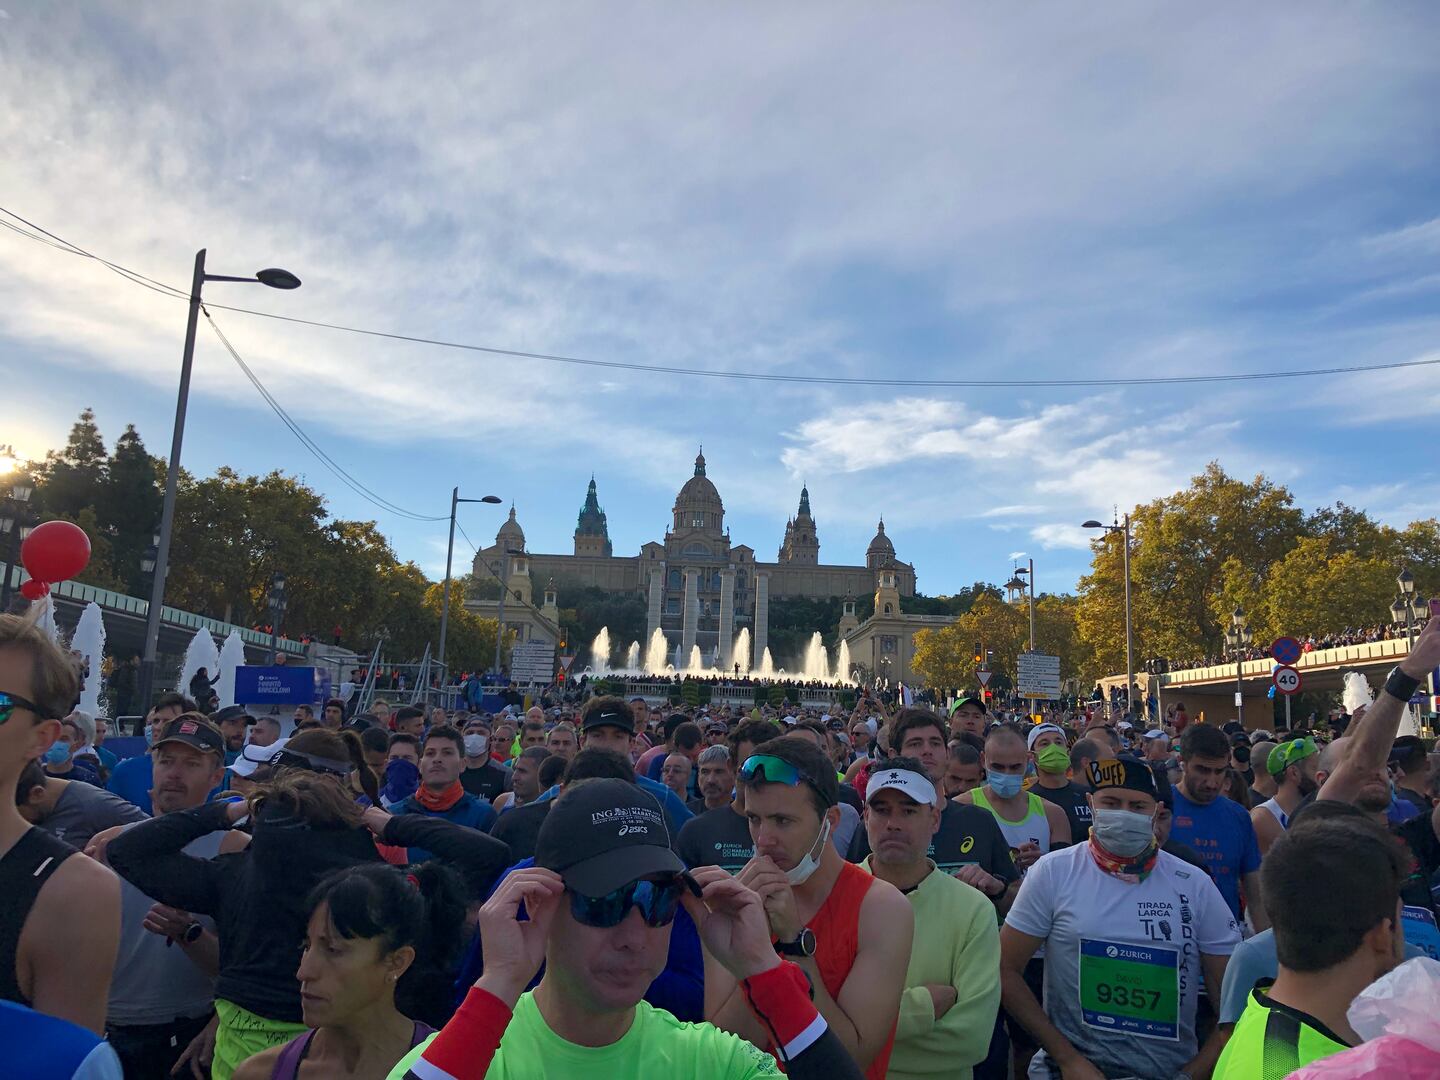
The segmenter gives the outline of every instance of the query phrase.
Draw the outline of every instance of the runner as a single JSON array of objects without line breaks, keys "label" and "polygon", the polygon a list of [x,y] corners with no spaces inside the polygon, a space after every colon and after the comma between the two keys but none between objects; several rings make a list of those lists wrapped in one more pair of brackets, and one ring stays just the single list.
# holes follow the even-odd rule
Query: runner
[{"label": "runner", "polygon": [[[126,800],[148,815],[152,812],[150,793],[153,786],[152,760],[148,753],[134,756],[120,762],[112,772],[106,785],[108,790]],[[161,696],[158,702],[147,714],[143,733],[148,747],[156,733],[167,723],[183,713],[196,711],[194,703],[178,693],[168,693]]]},{"label": "runner", "polygon": [[893,1080],[932,1075],[969,1080],[974,1065],[986,1058],[999,1003],[999,948],[994,908],[978,891],[939,871],[926,852],[940,824],[940,796],[917,759],[901,757],[877,760],[867,790],[865,825],[873,852],[861,866],[897,888],[908,898],[915,916],[915,930],[888,1076]]},{"label": "runner", "polygon": [[1012,727],[997,726],[986,739],[986,784],[957,797],[958,803],[973,805],[992,814],[1006,841],[1021,877],[1043,855],[1054,848],[1069,845],[1072,841],[1069,819],[1060,806],[1042,799],[1036,793],[1023,791],[1023,783],[1029,758],[1024,740]]},{"label": "runner", "polygon": [[[828,1025],[870,1078],[883,1078],[891,1050],[913,930],[913,913],[900,892],[840,858],[828,835],[839,822],[838,781],[830,761],[807,737],[787,736],[760,745],[741,767],[738,776],[756,854],[736,877],[763,897],[771,932],[782,955],[793,956],[811,982],[816,1004]],[[749,1008],[735,979],[707,960],[705,990],[707,1014],[716,1025],[744,1036],[759,1046],[775,1046],[773,1035]]]},{"label": "runner", "polygon": [[980,698],[969,696],[957,701],[951,708],[949,719],[950,727],[948,735],[954,737],[965,732],[984,738],[988,721],[986,706]]},{"label": "runner", "polygon": [[686,804],[692,812],[698,815],[706,811],[727,806],[732,802],[735,785],[735,770],[728,747],[724,745],[707,746],[697,759],[699,797]]},{"label": "runner", "polygon": [[[754,855],[755,849],[744,808],[744,789],[732,781],[733,796],[721,807],[701,813],[680,830],[676,850],[688,867],[717,866],[733,874],[741,870]],[[779,736],[779,728],[769,720],[744,720],[728,733],[727,742],[731,761],[743,762],[752,755],[756,746]]]},{"label": "runner", "polygon": [[1090,825],[1090,814],[1086,788],[1070,779],[1071,758],[1064,729],[1053,723],[1042,723],[1031,729],[1025,740],[1036,769],[1035,783],[1030,792],[1058,806],[1065,812],[1069,824],[1072,843],[1083,842],[1088,836]]},{"label": "runner", "polygon": [[[307,894],[327,874],[352,865],[380,861],[376,839],[391,847],[422,847],[464,872],[472,895],[481,895],[509,859],[504,845],[481,832],[423,814],[393,816],[373,805],[361,811],[350,778],[357,774],[374,786],[354,732],[317,729],[293,737],[272,763],[273,777],[249,802],[212,803],[140,823],[109,843],[109,861],[125,878],[163,904],[215,918],[223,945],[215,997],[220,1021],[213,1067],[214,1080],[228,1080],[239,1061],[302,1033],[301,1000],[292,965],[308,919]],[[182,852],[188,843],[217,829],[229,829],[246,814],[253,822],[251,846],[230,858],[213,861],[193,859]]]},{"label": "runner", "polygon": [[1316,776],[1320,751],[1313,738],[1309,736],[1272,746],[1265,758],[1265,769],[1276,782],[1276,794],[1254,808],[1250,814],[1262,858],[1270,847],[1288,827],[1290,818],[1305,799],[1317,791],[1319,786]]},{"label": "runner", "polygon": [[1176,792],[1171,838],[1194,849],[1204,861],[1237,921],[1242,918],[1241,891],[1243,885],[1249,920],[1257,932],[1269,926],[1259,880],[1260,851],[1248,810],[1222,794],[1230,765],[1231,742],[1221,730],[1208,725],[1190,724],[1181,738],[1179,755],[1184,773]]},{"label": "runner", "polygon": [[984,781],[983,751],[955,738],[948,745],[946,769],[943,779],[943,793],[947,800],[979,787]]},{"label": "runner", "polygon": [[68,659],[33,619],[0,614],[0,898],[0,1001],[14,1002],[102,1034],[119,933],[120,889],[115,874],[26,820],[16,807],[16,783],[26,764],[43,755],[60,734],[60,718],[68,714],[80,692],[75,671]]},{"label": "runner", "polygon": [[[465,757],[464,738],[458,730],[448,725],[430,728],[424,739],[420,763],[421,784],[414,794],[390,808],[390,812],[396,815],[418,814],[441,819],[458,826],[486,832],[496,819],[496,811],[488,804],[465,791],[459,780]],[[425,862],[431,856],[427,850],[419,848],[410,852],[409,861],[415,863]]]},{"label": "runner", "polygon": [[[942,809],[941,824],[927,853],[941,870],[984,892],[1002,915],[1014,897],[1019,875],[1007,843],[993,816],[983,809],[957,800],[947,800]],[[890,742],[902,755],[919,760],[932,783],[941,783],[949,759],[942,722],[937,713],[921,708],[905,708],[897,715],[889,731]],[[847,860],[858,863],[870,853],[868,839],[862,828],[847,853]]]},{"label": "runner", "polygon": [[422,986],[427,980],[446,992],[448,980],[443,973],[458,946],[465,915],[465,890],[452,870],[429,863],[409,874],[392,867],[369,865],[339,870],[320,883],[309,898],[310,914],[298,971],[304,1021],[310,1031],[283,1045],[253,1056],[237,1068],[234,1080],[298,1080],[301,1070],[328,1077],[366,1078],[385,1075],[400,1058],[434,1032],[433,1026],[411,1017],[426,1011],[433,993]]},{"label": "runner", "polygon": [[[1030,1079],[1206,1076],[1221,1047],[1213,1038],[1199,1051],[1195,1031],[1196,1006],[1202,979],[1217,1001],[1226,959],[1239,940],[1239,929],[1217,888],[1204,874],[1160,850],[1152,828],[1158,800],[1151,770],[1138,759],[1124,758],[1091,763],[1090,776],[1093,825],[1089,841],[1044,856],[1031,867],[1001,930],[1002,1001],[1005,1010],[1028,1029],[1043,1048],[1030,1063]],[[1024,968],[1043,944],[1046,949],[1043,1008],[1025,981]]]},{"label": "runner", "polygon": [[[1264,859],[1261,874],[1273,917],[1278,974],[1268,990],[1255,989],[1214,1070],[1214,1080],[1249,1080],[1254,1077],[1285,1076],[1300,1067],[1360,1043],[1345,1014],[1357,994],[1404,959],[1404,936],[1399,925],[1400,887],[1408,872],[1401,852],[1380,825],[1359,815],[1321,820],[1306,812],[1291,830],[1278,837]],[[1324,903],[1316,903],[1316,882],[1324,882]]]},{"label": "runner", "polygon": [[459,779],[464,790],[477,798],[493,803],[494,799],[510,787],[510,773],[489,755],[491,727],[483,717],[473,716],[466,721],[462,730],[465,760]]},{"label": "runner", "polygon": [[[775,955],[761,897],[714,866],[698,869],[690,877],[702,895],[696,899],[669,844],[665,820],[655,799],[624,780],[593,780],[567,794],[552,810],[542,831],[536,866],[512,872],[480,911],[480,933],[486,944],[485,971],[449,1025],[393,1069],[390,1080],[469,1080],[483,1076],[521,1080],[555,1077],[701,1077],[728,1080],[780,1075],[775,1061],[742,1040],[706,1024],[685,1024],[641,1001],[643,992],[663,966],[676,906],[682,902],[695,921],[708,951],[741,986],[747,1006],[767,1018],[790,1077],[800,1080],[857,1080],[860,1072],[811,1000],[803,972]],[[544,961],[545,975],[533,991],[524,990]]]}]

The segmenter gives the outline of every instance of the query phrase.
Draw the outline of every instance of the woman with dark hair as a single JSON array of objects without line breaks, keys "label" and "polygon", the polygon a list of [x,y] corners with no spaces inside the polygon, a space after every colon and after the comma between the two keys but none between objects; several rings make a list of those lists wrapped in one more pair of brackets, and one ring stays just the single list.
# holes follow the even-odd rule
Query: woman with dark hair
[{"label": "woman with dark hair", "polygon": [[[110,866],[160,903],[215,918],[221,944],[215,1003],[219,1020],[212,1071],[213,1080],[229,1080],[238,1062],[304,1033],[302,1000],[293,962],[312,911],[306,900],[317,884],[335,871],[381,861],[376,841],[392,847],[422,847],[461,872],[471,897],[482,898],[509,861],[508,847],[488,835],[420,814],[393,817],[375,805],[363,809],[356,801],[361,791],[373,801],[376,796],[374,775],[365,765],[360,741],[354,732],[317,729],[293,737],[271,763],[271,778],[246,800],[214,803],[141,822],[108,844]],[[253,840],[245,850],[208,861],[183,854],[186,844],[215,830],[228,829],[249,815]]]},{"label": "woman with dark hair", "polygon": [[467,902],[463,886],[453,871],[430,862],[409,873],[373,864],[337,871],[319,884],[309,897],[310,915],[298,972],[306,1034],[249,1058],[234,1072],[234,1080],[299,1080],[301,1073],[350,1078],[383,1077],[410,1050],[436,1029],[426,1020],[443,1025],[445,1013],[434,1014],[428,1001],[438,993],[442,1003],[448,989],[448,971],[457,950]]}]

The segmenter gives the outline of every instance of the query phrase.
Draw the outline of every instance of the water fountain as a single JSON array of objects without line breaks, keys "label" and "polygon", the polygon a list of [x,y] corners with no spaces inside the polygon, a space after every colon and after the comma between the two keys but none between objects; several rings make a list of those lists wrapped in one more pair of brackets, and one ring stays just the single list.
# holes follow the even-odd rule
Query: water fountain
[{"label": "water fountain", "polygon": [[653,674],[661,674],[665,669],[668,662],[667,656],[668,644],[663,630],[657,627],[651,634],[645,654],[643,670]]},{"label": "water fountain", "polygon": [[210,678],[214,678],[219,669],[219,653],[212,635],[207,629],[201,628],[196,633],[188,645],[180,670],[176,689],[188,697],[190,681],[202,666],[206,668]]},{"label": "water fountain", "polygon": [[759,669],[755,673],[756,676],[763,679],[767,679],[776,677],[776,673],[769,648],[767,647],[763,652]]},{"label": "water fountain", "polygon": [[733,655],[733,663],[738,665],[741,677],[747,676],[751,669],[751,636],[749,628],[745,627],[740,630],[735,640]]},{"label": "water fountain", "polygon": [[81,692],[78,707],[92,716],[104,715],[99,703],[100,693],[104,680],[101,668],[105,638],[102,610],[96,602],[91,601],[84,608],[71,639],[71,649],[84,657],[87,674]]},{"label": "water fountain", "polygon": [[232,629],[222,645],[219,656],[219,667],[220,681],[214,686],[220,708],[235,704],[236,680],[236,669],[245,664],[244,642],[238,629]]},{"label": "water fountain", "polygon": [[608,627],[603,627],[594,639],[591,648],[591,667],[595,675],[602,677],[610,672],[610,659],[611,645]]},{"label": "water fountain", "polygon": [[683,670],[685,663],[682,651],[682,645],[678,642],[675,647],[673,659],[673,668],[677,671]]},{"label": "water fountain", "polygon": [[626,670],[631,671],[636,671],[640,670],[640,645],[638,641],[632,641],[627,648],[625,666]]},{"label": "water fountain", "polygon": [[801,668],[801,676],[807,680],[829,681],[830,675],[828,651],[824,648],[821,632],[815,631],[808,643],[804,655]]},{"label": "water fountain", "polygon": [[851,663],[848,642],[842,639],[837,648],[834,677],[838,681],[849,682],[852,677]]},{"label": "water fountain", "polygon": [[55,618],[55,605],[53,596],[47,595],[38,602],[41,606],[37,619],[37,626],[57,645],[61,645],[61,638],[59,628]]},{"label": "water fountain", "polygon": [[686,672],[692,674],[701,674],[705,672],[706,668],[704,664],[700,647],[694,644],[691,649],[688,664],[686,668]]}]

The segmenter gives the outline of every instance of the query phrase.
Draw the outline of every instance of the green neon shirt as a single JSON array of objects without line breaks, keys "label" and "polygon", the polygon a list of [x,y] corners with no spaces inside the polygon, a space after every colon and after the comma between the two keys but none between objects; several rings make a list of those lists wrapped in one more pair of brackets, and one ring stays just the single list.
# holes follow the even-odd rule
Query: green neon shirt
[{"label": "green neon shirt", "polygon": [[1313,1016],[1271,1000],[1259,988],[1252,990],[1250,999],[1219,1059],[1211,1080],[1281,1080],[1300,1067],[1350,1048],[1349,1044]]}]

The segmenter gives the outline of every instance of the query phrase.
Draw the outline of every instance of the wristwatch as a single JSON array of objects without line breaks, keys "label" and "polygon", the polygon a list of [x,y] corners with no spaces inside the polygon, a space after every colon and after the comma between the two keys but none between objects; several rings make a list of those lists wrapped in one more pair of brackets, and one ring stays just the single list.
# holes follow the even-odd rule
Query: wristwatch
[{"label": "wristwatch", "polygon": [[186,928],[181,936],[181,940],[185,945],[194,944],[204,934],[204,927],[202,923],[197,920],[191,922]]},{"label": "wristwatch", "polygon": [[775,945],[775,950],[780,956],[799,957],[803,958],[814,956],[816,949],[816,939],[812,930],[807,927],[802,929],[795,939],[789,942],[777,941]]}]

